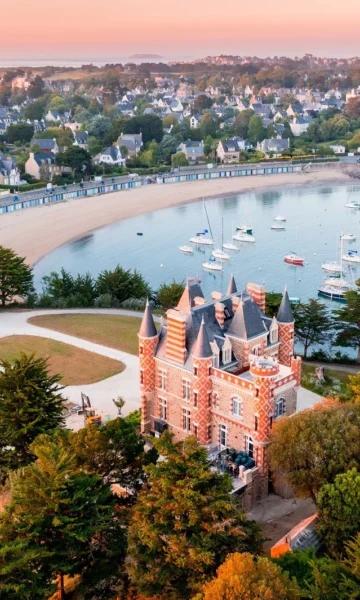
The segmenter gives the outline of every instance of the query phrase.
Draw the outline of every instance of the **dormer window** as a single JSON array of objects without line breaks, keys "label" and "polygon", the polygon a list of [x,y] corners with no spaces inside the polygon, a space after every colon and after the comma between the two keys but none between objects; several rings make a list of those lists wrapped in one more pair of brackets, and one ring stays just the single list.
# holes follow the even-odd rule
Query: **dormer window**
[{"label": "dormer window", "polygon": [[218,346],[215,340],[212,342],[210,342],[210,345],[213,353],[212,360],[212,364],[214,368],[219,368],[219,357],[220,351]]},{"label": "dormer window", "polygon": [[222,349],[222,361],[224,365],[230,363],[232,358],[232,347],[229,338],[226,338]]},{"label": "dormer window", "polygon": [[278,342],[278,325],[276,320],[274,316],[269,331],[270,344],[274,344]]}]

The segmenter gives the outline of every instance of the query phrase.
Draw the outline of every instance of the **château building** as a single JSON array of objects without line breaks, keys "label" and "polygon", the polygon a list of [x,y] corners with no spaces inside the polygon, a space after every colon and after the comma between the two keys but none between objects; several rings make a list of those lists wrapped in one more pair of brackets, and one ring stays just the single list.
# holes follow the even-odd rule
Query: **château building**
[{"label": "ch\u00e2teau building", "polygon": [[294,320],[287,291],[285,290],[277,316],[272,318],[265,315],[265,288],[255,283],[248,284],[245,291],[239,291],[232,276],[226,294],[213,292],[209,301],[205,300],[199,283],[195,280],[189,280],[177,307],[167,311],[166,320],[157,330],[149,304],[147,304],[139,332],[139,345],[142,431],[156,435],[169,428],[177,441],[193,434],[207,448],[214,465],[232,474],[234,491],[245,492],[249,504],[268,493],[269,476],[268,455],[269,437],[274,420],[296,412],[297,391],[301,375],[301,358],[294,358]]}]

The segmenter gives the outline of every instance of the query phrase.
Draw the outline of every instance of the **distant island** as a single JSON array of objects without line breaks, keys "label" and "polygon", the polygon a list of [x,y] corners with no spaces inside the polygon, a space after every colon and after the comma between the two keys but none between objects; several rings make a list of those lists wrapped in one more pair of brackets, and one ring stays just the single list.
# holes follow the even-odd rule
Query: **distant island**
[{"label": "distant island", "polygon": [[164,58],[160,55],[156,54],[138,53],[139,54],[134,54],[128,57],[131,59],[160,59]]}]

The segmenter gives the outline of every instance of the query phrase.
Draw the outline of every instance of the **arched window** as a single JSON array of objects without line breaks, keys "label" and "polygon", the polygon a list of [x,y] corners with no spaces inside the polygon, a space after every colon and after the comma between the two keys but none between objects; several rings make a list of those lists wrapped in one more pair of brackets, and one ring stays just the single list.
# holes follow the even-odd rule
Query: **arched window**
[{"label": "arched window", "polygon": [[284,398],[282,397],[277,399],[276,398],[275,407],[275,417],[278,417],[284,415],[286,411],[286,402]]}]

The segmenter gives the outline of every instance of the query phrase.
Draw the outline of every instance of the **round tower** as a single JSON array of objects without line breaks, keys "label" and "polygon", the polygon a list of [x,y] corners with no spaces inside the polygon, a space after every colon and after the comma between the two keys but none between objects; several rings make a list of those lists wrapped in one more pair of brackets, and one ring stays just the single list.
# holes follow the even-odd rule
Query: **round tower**
[{"label": "round tower", "polygon": [[193,386],[194,396],[196,393],[196,405],[194,408],[194,415],[193,422],[195,422],[197,427],[197,438],[200,443],[205,445],[211,442],[211,400],[212,386],[211,373],[213,353],[209,341],[204,320],[202,319],[198,335],[192,352],[193,362],[193,374],[194,372]]},{"label": "round tower", "polygon": [[156,382],[155,365],[155,355],[158,342],[158,333],[156,329],[149,302],[147,301],[145,310],[139,332],[138,331],[139,347],[140,377],[141,418],[141,431],[145,433],[151,431],[151,416],[154,399]]},{"label": "round tower", "polygon": [[254,434],[254,446],[256,463],[260,472],[264,479],[264,486],[267,490],[268,470],[268,463],[267,450],[271,430],[273,413],[273,385],[274,379],[279,375],[279,366],[276,360],[268,358],[261,357],[254,358],[250,366],[250,372],[254,380],[254,384],[256,392],[255,413],[256,424]]},{"label": "round tower", "polygon": [[293,315],[287,290],[285,289],[279,309],[277,314],[278,330],[279,352],[278,357],[280,363],[287,366],[291,367],[291,360],[293,356],[294,348],[294,319]]}]

